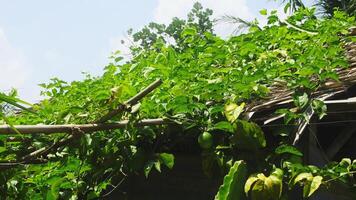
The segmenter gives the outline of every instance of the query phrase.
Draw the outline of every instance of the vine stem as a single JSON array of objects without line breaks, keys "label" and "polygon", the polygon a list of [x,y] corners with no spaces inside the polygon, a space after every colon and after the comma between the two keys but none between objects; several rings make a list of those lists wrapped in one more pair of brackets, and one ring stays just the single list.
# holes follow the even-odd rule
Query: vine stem
[{"label": "vine stem", "polygon": [[107,193],[101,196],[102,197],[107,197],[108,196],[118,188],[126,179],[125,177],[123,178],[119,181],[120,182],[115,185],[113,185],[113,189],[111,190]]},{"label": "vine stem", "polygon": [[351,171],[349,172],[348,172],[339,176],[335,178],[334,178],[324,181],[324,183],[326,183],[339,179],[344,176],[347,175],[356,174],[356,171]]},{"label": "vine stem", "polygon": [[304,32],[311,35],[318,35],[318,32],[312,32],[301,28],[296,25],[293,24],[288,22],[289,21],[284,20],[280,20],[281,23],[284,24],[285,24],[290,27],[301,32]]}]

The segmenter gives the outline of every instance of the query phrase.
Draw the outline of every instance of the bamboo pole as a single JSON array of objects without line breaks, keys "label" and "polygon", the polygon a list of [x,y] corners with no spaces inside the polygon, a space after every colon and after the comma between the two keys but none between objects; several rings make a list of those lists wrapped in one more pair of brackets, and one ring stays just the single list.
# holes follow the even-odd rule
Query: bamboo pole
[{"label": "bamboo pole", "polygon": [[[67,133],[72,134],[75,130],[79,130],[85,133],[89,133],[91,132],[108,130],[119,129],[125,128],[129,123],[129,120],[124,120],[116,123],[94,124],[75,124],[53,125],[15,125],[14,128],[22,134],[46,134],[63,133]],[[145,126],[162,125],[167,123],[167,120],[160,118],[155,119],[145,119],[140,121],[135,124],[136,127]],[[8,135],[19,134],[15,130],[8,125],[0,125],[0,134]]]}]

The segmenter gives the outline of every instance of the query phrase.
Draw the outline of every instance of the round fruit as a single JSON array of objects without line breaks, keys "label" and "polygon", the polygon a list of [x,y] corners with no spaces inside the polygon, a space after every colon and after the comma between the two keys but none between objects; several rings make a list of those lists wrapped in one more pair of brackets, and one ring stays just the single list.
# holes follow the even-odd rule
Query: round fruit
[{"label": "round fruit", "polygon": [[201,148],[206,149],[212,148],[211,147],[213,143],[213,139],[212,135],[208,132],[202,132],[204,133],[200,134],[198,138],[198,142]]}]

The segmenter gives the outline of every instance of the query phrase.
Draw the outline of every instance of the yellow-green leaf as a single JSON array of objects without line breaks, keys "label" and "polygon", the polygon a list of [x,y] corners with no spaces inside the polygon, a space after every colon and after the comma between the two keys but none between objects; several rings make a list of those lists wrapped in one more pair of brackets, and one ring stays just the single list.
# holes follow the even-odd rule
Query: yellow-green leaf
[{"label": "yellow-green leaf", "polygon": [[265,189],[265,186],[264,181],[260,180],[259,180],[253,185],[251,193],[251,199],[254,200],[262,200],[270,198],[267,196],[269,196]]},{"label": "yellow-green leaf", "polygon": [[322,182],[323,177],[319,176],[315,176],[310,183],[310,188],[309,188],[307,193],[307,197],[310,197],[320,186]]},{"label": "yellow-green leaf", "polygon": [[248,194],[250,190],[252,185],[258,180],[260,179],[256,176],[258,175],[251,175],[247,180],[244,187],[244,190],[247,196],[248,196]]},{"label": "yellow-green leaf", "polygon": [[311,173],[300,173],[294,180],[294,185],[297,183],[306,179],[307,180],[312,180],[313,176]]},{"label": "yellow-green leaf", "polygon": [[282,193],[282,189],[283,185],[282,183],[282,179],[274,175],[270,175],[265,181],[266,189],[268,192],[271,199],[279,199],[281,197]]},{"label": "yellow-green leaf", "polygon": [[230,103],[230,104],[225,105],[224,110],[225,115],[228,121],[232,123],[235,122],[243,111],[245,106],[245,103],[238,105],[234,103]]}]

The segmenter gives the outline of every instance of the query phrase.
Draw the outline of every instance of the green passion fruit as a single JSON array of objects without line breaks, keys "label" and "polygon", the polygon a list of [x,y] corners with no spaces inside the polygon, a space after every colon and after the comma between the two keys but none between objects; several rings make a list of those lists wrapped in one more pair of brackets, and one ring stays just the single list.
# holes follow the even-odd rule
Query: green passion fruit
[{"label": "green passion fruit", "polygon": [[206,149],[208,149],[212,147],[213,143],[213,139],[212,135],[208,132],[203,132],[203,133],[199,135],[198,140],[198,142],[201,148]]}]

